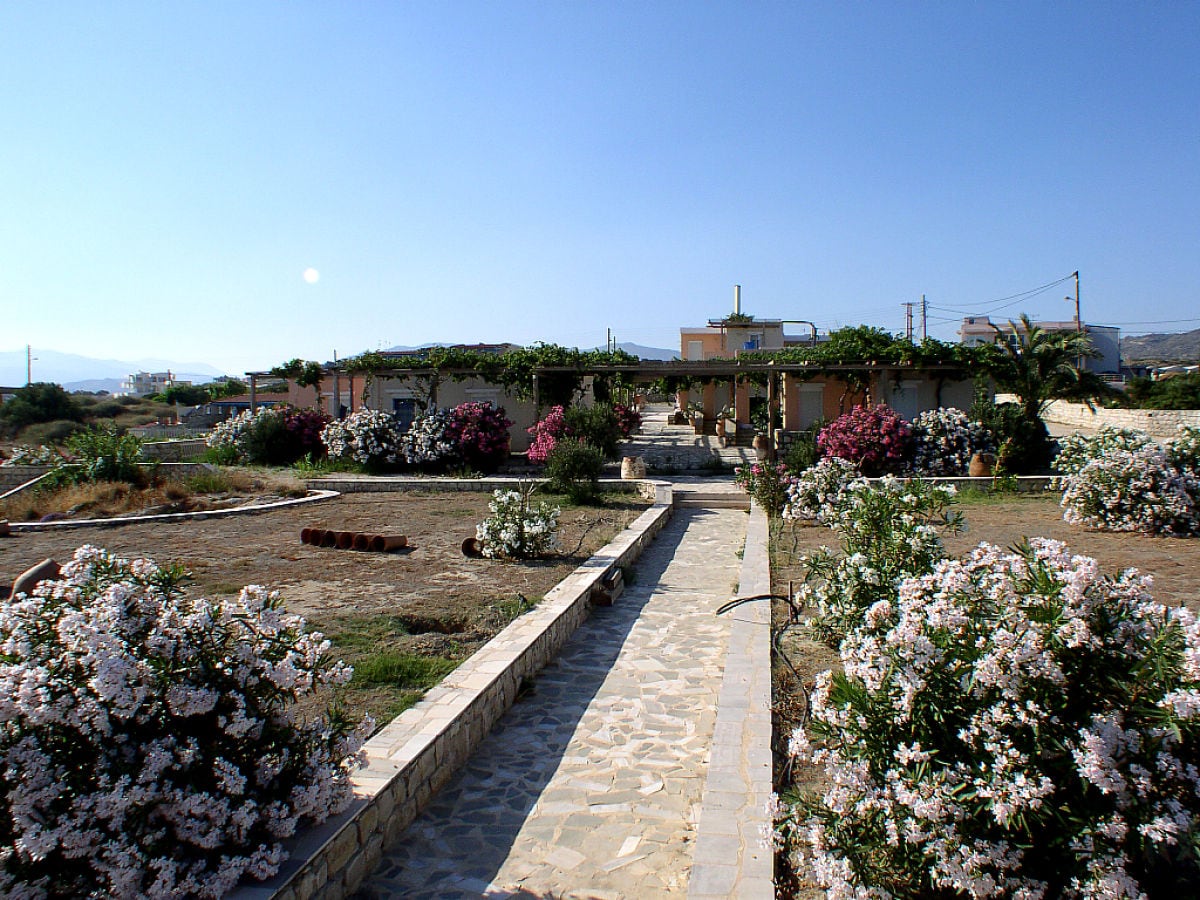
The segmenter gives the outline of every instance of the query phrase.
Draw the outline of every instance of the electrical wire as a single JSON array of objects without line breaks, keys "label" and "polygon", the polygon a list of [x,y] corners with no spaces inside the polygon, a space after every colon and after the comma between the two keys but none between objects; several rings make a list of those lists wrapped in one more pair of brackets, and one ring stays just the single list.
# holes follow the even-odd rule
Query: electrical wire
[{"label": "electrical wire", "polygon": [[[953,313],[961,315],[973,315],[982,316],[1018,305],[1074,278],[1076,273],[1072,273],[1061,278],[1033,289],[988,301],[966,304],[956,307],[947,307],[928,305],[927,308],[946,313]],[[992,308],[979,312],[971,313],[971,308],[977,306],[989,306]]]}]

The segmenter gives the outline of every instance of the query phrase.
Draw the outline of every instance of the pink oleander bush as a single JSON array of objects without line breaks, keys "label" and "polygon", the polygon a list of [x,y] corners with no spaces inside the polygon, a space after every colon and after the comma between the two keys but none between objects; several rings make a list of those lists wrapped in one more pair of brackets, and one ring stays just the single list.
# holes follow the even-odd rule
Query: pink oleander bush
[{"label": "pink oleander bush", "polygon": [[327,658],[328,642],[306,630],[304,620],[281,612],[278,596],[256,585],[245,588],[237,600],[212,601],[185,596],[182,573],[143,559],[126,561],[88,545],[79,549],[58,578],[0,603],[0,895],[7,897],[221,897],[244,876],[262,880],[274,874],[285,857],[281,842],[307,823],[318,822],[343,809],[352,797],[349,775],[371,723],[369,719],[356,726],[335,715],[298,714],[296,703],[349,678],[350,669]]},{"label": "pink oleander bush", "polygon": [[736,485],[752,497],[755,502],[771,517],[781,516],[787,501],[789,488],[794,480],[783,463],[774,464],[754,463],[734,468],[734,480]]},{"label": "pink oleander bush", "polygon": [[530,462],[542,463],[546,462],[558,439],[567,433],[567,427],[565,410],[563,406],[553,406],[545,417],[526,430],[533,438],[526,456]]},{"label": "pink oleander bush", "polygon": [[504,407],[496,408],[489,402],[477,402],[471,401],[458,405],[451,410],[447,436],[456,446],[458,455],[467,466],[485,473],[495,472],[507,459],[510,446],[509,429],[514,423],[506,417]]},{"label": "pink oleander bush", "polygon": [[902,471],[907,463],[912,441],[912,427],[893,410],[883,404],[873,407],[857,406],[829,424],[818,434],[818,447],[823,456],[840,458],[855,463],[864,475],[870,477]]},{"label": "pink oleander bush", "polygon": [[799,728],[792,737],[792,754],[824,766],[827,786],[816,796],[780,805],[778,834],[794,866],[814,876],[830,897],[1123,898],[1196,896],[1200,885],[1200,623],[1188,610],[1153,603],[1147,578],[1131,571],[1107,578],[1093,559],[1073,555],[1059,542],[1037,539],[1014,553],[984,544],[961,560],[944,560],[870,606],[840,647],[844,673],[820,675],[812,700],[811,734]]},{"label": "pink oleander bush", "polygon": [[641,426],[642,415],[637,409],[615,402],[611,406],[616,416],[619,430],[622,438],[628,438],[637,432]]}]

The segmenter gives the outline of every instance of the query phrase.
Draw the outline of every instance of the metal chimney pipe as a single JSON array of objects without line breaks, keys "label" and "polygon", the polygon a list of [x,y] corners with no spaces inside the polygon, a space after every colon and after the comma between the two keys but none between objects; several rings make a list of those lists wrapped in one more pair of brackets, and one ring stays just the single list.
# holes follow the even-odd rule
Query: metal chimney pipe
[{"label": "metal chimney pipe", "polygon": [[741,287],[740,285],[734,285],[734,315],[741,315],[741,299],[740,295]]}]

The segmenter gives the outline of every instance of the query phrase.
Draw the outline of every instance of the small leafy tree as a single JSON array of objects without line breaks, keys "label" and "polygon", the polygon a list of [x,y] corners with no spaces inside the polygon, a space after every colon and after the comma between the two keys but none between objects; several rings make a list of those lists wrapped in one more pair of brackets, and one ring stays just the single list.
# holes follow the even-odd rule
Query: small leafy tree
[{"label": "small leafy tree", "polygon": [[0,405],[0,420],[10,431],[15,432],[31,424],[56,421],[83,421],[83,411],[77,402],[58,384],[43,382],[36,382],[18,389],[9,400]]}]

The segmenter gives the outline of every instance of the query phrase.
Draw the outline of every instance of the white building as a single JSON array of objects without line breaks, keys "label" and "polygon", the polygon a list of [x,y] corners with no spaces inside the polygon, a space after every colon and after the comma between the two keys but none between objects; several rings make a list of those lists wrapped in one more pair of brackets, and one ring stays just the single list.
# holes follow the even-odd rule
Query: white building
[{"label": "white building", "polygon": [[[1118,374],[1121,370],[1120,343],[1120,329],[1114,326],[1095,325],[1084,323],[1080,326],[1075,320],[1061,321],[1040,321],[1032,323],[1048,332],[1073,332],[1081,328],[1087,334],[1093,346],[1101,355],[1095,358],[1086,358],[1085,369],[1100,374]],[[965,317],[959,330],[960,342],[968,346],[975,346],[985,343],[995,343],[1010,339],[1014,325],[1019,333],[1023,333],[1023,324],[1018,320],[997,325],[986,316]]]},{"label": "white building", "polygon": [[190,385],[191,381],[182,381],[175,378],[171,371],[157,373],[140,372],[129,375],[121,384],[121,389],[117,395],[141,397],[162,393],[170,387],[178,385]]}]

